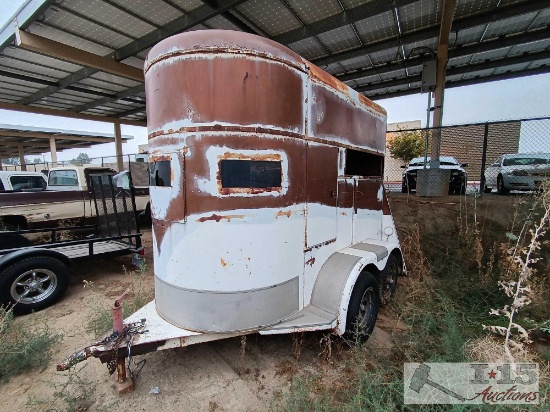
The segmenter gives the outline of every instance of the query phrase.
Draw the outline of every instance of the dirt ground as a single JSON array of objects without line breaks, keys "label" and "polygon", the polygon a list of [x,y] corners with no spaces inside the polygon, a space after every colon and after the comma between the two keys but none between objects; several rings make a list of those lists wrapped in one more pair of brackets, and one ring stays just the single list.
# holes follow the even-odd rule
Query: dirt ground
[{"label": "dirt ground", "polygon": [[[298,361],[293,350],[293,335],[271,336],[249,335],[243,348],[241,338],[235,338],[149,354],[137,358],[147,360],[138,378],[134,392],[120,396],[115,392],[114,375],[109,377],[106,366],[94,358],[77,366],[78,373],[56,372],[55,366],[58,361],[94,341],[95,335],[85,330],[89,320],[100,307],[108,308],[117,296],[134,282],[135,276],[128,256],[80,265],[72,269],[71,283],[66,294],[59,303],[32,316],[45,324],[53,331],[64,334],[61,342],[55,347],[52,359],[41,368],[13,378],[0,386],[0,410],[22,411],[26,410],[59,411],[67,409],[66,402],[76,404],[75,410],[166,411],[260,411],[272,409],[276,393],[288,389],[290,380],[297,371],[331,366],[321,354],[322,350],[319,343],[324,333],[306,333]],[[459,196],[440,199],[421,199],[393,193],[390,202],[399,232],[419,219],[437,219],[443,221],[449,218],[447,211],[456,212],[464,198]],[[490,220],[508,222],[509,205],[518,200],[518,196],[504,197],[486,194],[477,206]],[[383,311],[379,316],[378,327],[369,344],[382,346],[389,345],[391,340],[388,335],[397,324],[396,315]],[[151,231],[146,229],[143,240],[147,253],[148,268],[144,288],[151,292],[153,288]],[[158,387],[160,394],[150,393],[152,387]],[[93,286],[84,287],[85,281],[92,282]]]}]

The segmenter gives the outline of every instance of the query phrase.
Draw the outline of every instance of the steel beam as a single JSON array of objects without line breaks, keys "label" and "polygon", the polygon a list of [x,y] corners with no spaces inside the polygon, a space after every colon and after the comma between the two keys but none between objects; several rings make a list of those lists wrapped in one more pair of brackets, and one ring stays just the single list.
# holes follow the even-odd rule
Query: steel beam
[{"label": "steel beam", "polygon": [[[485,41],[481,43],[459,47],[449,50],[449,59],[500,49],[543,40],[550,38],[550,28],[546,28],[528,33],[516,34],[492,40]],[[421,56],[416,58],[410,58],[404,61],[385,64],[335,76],[338,80],[343,81],[357,80],[362,78],[391,72],[407,68],[421,66],[424,62],[434,59],[430,56]]]},{"label": "steel beam", "polygon": [[[114,56],[114,60],[121,61],[155,44],[161,40],[174,34],[182,32],[213,17],[230,8],[238,5],[247,0],[219,0],[220,8],[213,10],[207,5],[201,6],[187,14],[176,19],[166,25],[162,28],[154,30],[146,35],[115,51]],[[19,102],[23,105],[32,104],[45,97],[84,79],[97,72],[95,68],[85,67],[58,81],[57,85],[50,85],[28,97]]]},{"label": "steel beam", "polygon": [[115,151],[117,160],[117,164],[119,172],[123,170],[124,170],[124,164],[122,146],[122,140],[121,127],[120,123],[116,122],[114,122],[115,145]]},{"label": "steel beam", "polygon": [[4,102],[0,102],[0,109],[9,110],[54,116],[96,121],[110,123],[114,122],[116,120],[123,124],[146,127],[148,123],[142,121],[115,119],[105,116],[93,115],[77,113],[69,110],[61,110],[38,107]]},{"label": "steel beam", "polygon": [[[455,20],[452,25],[451,31],[462,30],[478,26],[489,21],[496,21],[548,8],[548,4],[547,0],[532,0],[514,4],[493,10],[482,12],[476,15],[463,17]],[[399,44],[396,38],[389,38],[364,46],[333,54],[328,56],[310,60],[317,65],[322,66],[337,62],[346,60],[399,46]],[[400,37],[400,41],[403,45],[438,37],[440,26],[437,24],[426,28],[407,33]]]},{"label": "steel beam", "polygon": [[[392,10],[391,2],[387,0],[374,0],[362,5],[355,7],[305,26],[295,29],[274,37],[273,40],[283,44],[290,44],[334,29],[340,27],[360,21]],[[400,0],[398,6],[404,6],[419,0]]]},{"label": "steel beam", "polygon": [[119,49],[114,54],[115,60],[119,61],[131,56],[152,46],[167,37],[182,32],[216,16],[227,10],[240,4],[247,0],[217,0],[218,8],[213,9],[207,5],[201,6],[187,14],[175,19],[159,29],[155,30]]},{"label": "steel beam", "polygon": [[[48,142],[31,142],[27,141],[5,140],[0,137],[0,145],[2,148],[9,147],[16,147],[21,144],[26,148],[39,148],[48,149],[50,146]],[[65,143],[56,145],[59,147],[73,147],[71,144]],[[13,137],[18,137],[16,136],[10,136]]]},{"label": "steel beam", "polygon": [[111,97],[107,97],[83,104],[79,106],[74,109],[75,112],[84,112],[88,110],[114,101],[121,100],[127,97],[134,96],[145,91],[143,83],[140,85],[136,86],[117,93]]},{"label": "steel beam", "polygon": [[89,52],[33,34],[17,29],[16,32],[16,45],[26,50],[38,53],[83,66],[94,68],[102,71],[140,82],[144,82],[144,77],[143,70],[124,64],[109,58],[100,56]]},{"label": "steel beam", "polygon": [[[530,69],[504,73],[497,75],[471,78],[471,79],[452,81],[446,81],[445,87],[447,89],[497,81],[513,79],[523,77],[550,73],[550,66],[544,66],[534,69]],[[366,91],[365,95],[371,100],[376,101],[383,99],[399,97],[416,94],[420,94],[420,88],[412,88],[388,93],[374,93],[370,94]]]},{"label": "steel beam", "polygon": [[[494,69],[518,64],[534,62],[542,60],[550,59],[550,51],[541,51],[543,52],[534,53],[512,57],[492,60],[471,65],[458,66],[447,69],[447,76],[461,75],[490,69]],[[421,81],[421,75],[415,75],[413,76],[402,77],[381,82],[364,85],[355,88],[356,91],[361,92],[365,92],[398,86]]]},{"label": "steel beam", "polygon": [[[58,140],[62,140],[83,141],[89,143],[110,143],[115,142],[115,138],[88,136],[75,136],[67,134],[57,134],[53,135],[50,133],[45,133],[29,131],[10,131],[0,130],[0,137],[3,136],[13,138],[41,139],[49,139],[53,136]],[[21,145],[26,145],[26,142],[17,142]],[[130,139],[122,137],[122,140],[128,140]]]}]

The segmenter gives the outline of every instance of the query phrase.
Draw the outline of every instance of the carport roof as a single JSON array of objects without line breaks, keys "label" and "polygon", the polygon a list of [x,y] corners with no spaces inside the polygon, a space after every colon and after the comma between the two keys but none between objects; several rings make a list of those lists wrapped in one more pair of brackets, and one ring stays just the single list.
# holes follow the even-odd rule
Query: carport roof
[{"label": "carport roof", "polygon": [[[20,46],[15,46],[14,25],[8,23],[0,34],[0,108],[63,114],[82,118],[111,117],[122,123],[145,124],[145,95],[141,69],[149,49],[160,40],[174,34],[190,30],[227,29],[255,33],[282,43],[373,100],[420,92],[422,63],[434,58],[437,49],[443,1],[437,0],[143,0],[139,1],[111,0],[28,0],[15,17],[20,28]],[[546,0],[457,0],[449,41],[446,88],[550,72],[550,2]]]},{"label": "carport roof", "polygon": [[[0,124],[0,158],[4,159],[19,156],[19,147],[23,148],[25,155],[34,154],[38,154],[50,151],[50,139],[54,138],[57,149],[62,150],[72,148],[86,148],[94,145],[106,143],[115,142],[115,137],[113,134],[95,133],[60,129],[42,128],[18,125],[12,125]],[[122,137],[123,142],[134,138],[132,136],[126,135]]]}]

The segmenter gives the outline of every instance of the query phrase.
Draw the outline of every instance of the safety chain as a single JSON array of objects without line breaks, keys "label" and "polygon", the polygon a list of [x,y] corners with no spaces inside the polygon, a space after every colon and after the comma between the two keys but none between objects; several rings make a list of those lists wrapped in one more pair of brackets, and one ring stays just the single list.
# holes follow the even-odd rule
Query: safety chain
[{"label": "safety chain", "polygon": [[[113,352],[113,357],[107,364],[108,370],[110,375],[116,371],[118,358],[118,350],[124,340],[127,340],[128,356],[129,361],[127,366],[130,372],[131,347],[136,334],[147,332],[145,329],[145,319],[141,319],[140,321],[131,323],[124,325],[122,333],[114,331],[106,340],[108,339],[110,343],[107,350]],[[138,372],[141,371],[142,365]]]}]

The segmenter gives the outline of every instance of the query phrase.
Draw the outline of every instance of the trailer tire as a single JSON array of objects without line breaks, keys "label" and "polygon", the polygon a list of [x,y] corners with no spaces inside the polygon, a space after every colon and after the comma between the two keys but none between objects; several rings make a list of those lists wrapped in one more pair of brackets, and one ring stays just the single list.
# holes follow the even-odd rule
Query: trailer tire
[{"label": "trailer tire", "polygon": [[346,322],[346,337],[359,344],[365,342],[370,336],[374,329],[380,304],[379,286],[373,274],[367,271],[363,271],[359,276],[353,288],[348,307]]},{"label": "trailer tire", "polygon": [[388,258],[384,269],[379,274],[378,281],[380,300],[380,305],[383,306],[387,305],[392,299],[395,293],[398,278],[402,273],[402,264],[398,258],[395,255],[391,254]]},{"label": "trailer tire", "polygon": [[52,257],[40,256],[34,256],[22,260],[8,267],[0,272],[0,304],[6,307],[13,307],[13,314],[21,315],[44,309],[59,300],[66,290],[69,282],[69,272],[67,266],[59,260]]}]

